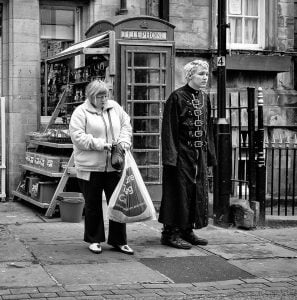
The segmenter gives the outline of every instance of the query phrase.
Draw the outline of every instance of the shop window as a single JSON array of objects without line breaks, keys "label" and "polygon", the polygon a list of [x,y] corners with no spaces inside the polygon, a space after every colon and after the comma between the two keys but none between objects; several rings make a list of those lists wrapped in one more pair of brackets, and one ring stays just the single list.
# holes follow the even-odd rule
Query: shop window
[{"label": "shop window", "polygon": [[264,17],[265,7],[265,0],[227,0],[227,22],[230,23],[229,38],[227,38],[227,42],[228,46],[232,49],[258,49],[263,48],[263,41],[265,41],[264,31],[265,23]]},{"label": "shop window", "polygon": [[74,18],[75,20],[74,10],[70,10],[49,8],[43,8],[40,10],[41,22],[41,39],[62,40],[74,40]]},{"label": "shop window", "polygon": [[[50,69],[45,70],[46,65],[45,60],[59,53],[80,39],[80,9],[73,7],[68,8],[43,6],[40,10],[40,33],[41,41],[40,39],[41,62],[41,116],[50,116],[53,112],[59,100],[60,95],[63,90],[63,85],[65,85],[67,76],[64,66],[57,64],[51,65]],[[44,84],[46,79],[48,80],[48,85]]]}]

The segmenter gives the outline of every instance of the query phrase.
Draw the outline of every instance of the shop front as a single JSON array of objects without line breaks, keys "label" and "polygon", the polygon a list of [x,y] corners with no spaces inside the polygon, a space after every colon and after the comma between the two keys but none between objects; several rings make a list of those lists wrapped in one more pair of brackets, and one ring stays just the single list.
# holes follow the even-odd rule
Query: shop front
[{"label": "shop front", "polygon": [[[49,120],[44,129],[54,128],[59,134],[67,128],[73,109],[85,100],[85,88],[90,81],[100,79],[108,83],[111,97],[123,106],[130,116],[133,129],[133,154],[142,176],[147,186],[155,205],[159,205],[161,194],[162,175],[161,150],[161,127],[164,104],[174,86],[174,26],[167,22],[153,17],[145,16],[130,17],[124,16],[117,16],[106,20],[98,21],[87,30],[86,39],[74,44],[45,61],[44,69],[45,77],[43,90],[47,91],[44,96],[44,111],[48,113]],[[59,191],[53,191],[53,198],[44,208],[51,207],[51,203],[63,189],[66,183],[63,172],[56,176],[61,178],[58,187]],[[63,147],[55,143],[55,155]],[[30,171],[41,172],[39,165],[37,169],[30,167]],[[57,174],[49,173],[48,175],[52,176]],[[47,147],[53,146],[46,143]],[[36,142],[40,145],[45,143]],[[43,175],[47,175],[43,170]]]}]

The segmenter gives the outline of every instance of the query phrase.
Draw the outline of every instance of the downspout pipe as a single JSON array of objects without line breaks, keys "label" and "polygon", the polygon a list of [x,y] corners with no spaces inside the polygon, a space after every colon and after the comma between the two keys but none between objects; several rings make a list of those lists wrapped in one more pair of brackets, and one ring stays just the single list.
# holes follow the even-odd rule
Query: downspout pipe
[{"label": "downspout pipe", "polygon": [[120,9],[118,13],[120,15],[124,15],[128,14],[127,3],[127,1],[125,0],[121,0],[120,3]]},{"label": "downspout pipe", "polygon": [[160,1],[159,2],[159,18],[169,22],[169,0],[162,0]]}]

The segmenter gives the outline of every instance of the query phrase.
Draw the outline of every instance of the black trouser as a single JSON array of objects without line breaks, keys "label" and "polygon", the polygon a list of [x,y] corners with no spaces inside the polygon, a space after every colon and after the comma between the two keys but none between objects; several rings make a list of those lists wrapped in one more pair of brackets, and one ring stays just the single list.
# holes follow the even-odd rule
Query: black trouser
[{"label": "black trouser", "polygon": [[173,238],[179,236],[190,234],[193,231],[192,226],[189,225],[189,227],[185,229],[181,229],[181,228],[164,224],[163,228],[162,235],[167,238]]},{"label": "black trouser", "polygon": [[[121,173],[117,172],[91,172],[90,179],[89,181],[78,179],[78,182],[85,199],[85,223],[84,240],[85,242],[94,243],[105,242],[105,237],[104,222],[102,204],[102,192],[105,192],[106,199],[108,205],[109,200],[121,177]],[[115,222],[110,219],[109,224],[108,244],[115,245],[123,245],[127,244],[126,228],[126,224]]]}]

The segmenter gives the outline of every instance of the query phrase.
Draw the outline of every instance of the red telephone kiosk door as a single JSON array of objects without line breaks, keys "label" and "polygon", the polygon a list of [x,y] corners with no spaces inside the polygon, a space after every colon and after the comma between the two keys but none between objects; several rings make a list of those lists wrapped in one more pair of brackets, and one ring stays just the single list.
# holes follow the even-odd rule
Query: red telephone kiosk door
[{"label": "red telephone kiosk door", "polygon": [[172,89],[172,61],[173,50],[171,46],[127,45],[121,44],[121,96],[127,111],[130,116],[133,130],[133,154],[140,171],[152,197],[154,202],[159,202],[161,197],[162,170],[161,149],[161,129],[164,104]]}]

